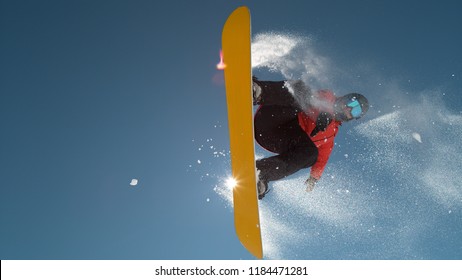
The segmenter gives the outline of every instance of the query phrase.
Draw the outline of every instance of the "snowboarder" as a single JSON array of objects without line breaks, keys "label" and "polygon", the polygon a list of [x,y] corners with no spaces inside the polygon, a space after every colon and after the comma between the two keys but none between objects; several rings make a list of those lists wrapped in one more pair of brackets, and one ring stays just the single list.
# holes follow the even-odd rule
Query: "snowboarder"
[{"label": "snowboarder", "polygon": [[260,105],[254,117],[255,139],[259,145],[277,155],[261,159],[256,161],[258,176],[257,186],[260,200],[269,192],[268,183],[288,176],[302,169],[311,167],[310,176],[305,183],[307,192],[312,191],[322,174],[334,146],[334,138],[337,134],[339,127],[345,122],[362,117],[367,111],[369,107],[368,100],[362,95],[358,93],[351,93],[337,98],[331,90],[321,90],[314,92],[300,80],[292,81],[261,81],[253,76],[253,99],[254,105]]}]

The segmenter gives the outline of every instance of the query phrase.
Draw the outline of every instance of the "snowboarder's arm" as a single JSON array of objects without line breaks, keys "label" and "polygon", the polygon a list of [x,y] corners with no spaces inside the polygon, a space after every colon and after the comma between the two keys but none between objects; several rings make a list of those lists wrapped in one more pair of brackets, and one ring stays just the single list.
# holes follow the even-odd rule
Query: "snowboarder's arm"
[{"label": "snowboarder's arm", "polygon": [[333,121],[333,117],[330,113],[324,112],[320,112],[317,118],[316,122],[316,126],[313,130],[310,135],[310,137],[314,137],[318,132],[325,131],[330,123]]},{"label": "snowboarder's arm", "polygon": [[318,147],[318,157],[316,163],[311,167],[311,171],[310,176],[315,179],[318,180],[320,179],[325,167],[326,166],[331,153],[334,146],[334,142],[329,142],[325,144]]}]

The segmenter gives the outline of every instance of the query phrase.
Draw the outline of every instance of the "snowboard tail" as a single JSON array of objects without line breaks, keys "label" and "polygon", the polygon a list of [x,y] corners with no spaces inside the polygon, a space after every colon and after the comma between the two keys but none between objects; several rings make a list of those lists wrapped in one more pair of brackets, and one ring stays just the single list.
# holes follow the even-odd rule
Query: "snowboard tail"
[{"label": "snowboard tail", "polygon": [[256,175],[253,118],[252,88],[251,49],[251,37],[250,14],[248,7],[239,7],[229,16],[223,29],[222,38],[223,58],[226,66],[224,71],[228,113],[228,118],[230,141],[232,176],[236,181],[236,185],[233,189],[234,219],[237,236],[245,248],[256,257],[261,259],[263,254],[258,205],[258,197],[256,185]]}]

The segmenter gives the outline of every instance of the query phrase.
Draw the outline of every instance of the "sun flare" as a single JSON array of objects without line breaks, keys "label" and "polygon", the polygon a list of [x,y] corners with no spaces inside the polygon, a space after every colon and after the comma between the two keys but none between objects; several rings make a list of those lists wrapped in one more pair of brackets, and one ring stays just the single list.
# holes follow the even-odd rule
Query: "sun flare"
[{"label": "sun flare", "polygon": [[228,177],[226,181],[226,186],[230,189],[234,189],[237,185],[237,181],[236,179],[232,177]]}]

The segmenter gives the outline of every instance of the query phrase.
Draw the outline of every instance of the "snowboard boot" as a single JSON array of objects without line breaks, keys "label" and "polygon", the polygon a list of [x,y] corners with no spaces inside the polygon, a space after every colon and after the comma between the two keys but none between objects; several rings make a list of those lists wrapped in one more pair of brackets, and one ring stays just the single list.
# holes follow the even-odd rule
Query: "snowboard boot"
[{"label": "snowboard boot", "polygon": [[267,182],[260,179],[259,179],[257,183],[258,195],[258,199],[260,200],[270,191],[268,187],[268,183]]},{"label": "snowboard boot", "polygon": [[253,105],[260,105],[261,101],[261,95],[262,89],[260,85],[259,84],[258,79],[254,76],[252,76],[253,86],[252,85],[253,93]]}]

